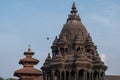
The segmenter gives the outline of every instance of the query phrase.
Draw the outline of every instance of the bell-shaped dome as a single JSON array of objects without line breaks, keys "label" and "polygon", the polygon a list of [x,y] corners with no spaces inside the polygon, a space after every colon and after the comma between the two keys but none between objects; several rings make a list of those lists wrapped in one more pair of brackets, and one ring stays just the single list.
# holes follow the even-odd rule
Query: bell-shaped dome
[{"label": "bell-shaped dome", "polygon": [[62,30],[60,34],[61,35],[65,35],[67,38],[69,42],[70,40],[70,42],[74,40],[75,36],[79,34],[82,39],[83,37],[83,41],[85,41],[88,35],[88,33],[84,25],[83,25],[79,16],[77,13],[77,12],[76,8],[75,3],[73,3],[72,8],[71,14],[69,14],[67,21],[64,25]]},{"label": "bell-shaped dome", "polygon": [[[49,64],[43,65],[42,69],[43,71],[44,79],[65,80],[82,80],[86,79],[87,80],[91,78],[94,80],[102,80],[104,79],[104,75],[98,75],[99,74],[105,74],[105,70],[107,69],[107,66],[106,66],[102,63],[100,58],[98,54],[95,53],[97,53],[97,49],[95,45],[93,44],[91,36],[88,33],[84,25],[83,25],[79,16],[76,9],[75,3],[73,3],[71,13],[70,13],[66,22],[63,27],[63,28],[58,38],[56,37],[54,41],[52,47],[51,45],[52,51],[52,57],[50,61],[49,62]],[[97,71],[97,75],[92,75],[91,74],[92,71],[92,74],[96,74]],[[87,72],[87,74],[84,74],[84,72]],[[47,59],[49,60],[49,58]]]}]

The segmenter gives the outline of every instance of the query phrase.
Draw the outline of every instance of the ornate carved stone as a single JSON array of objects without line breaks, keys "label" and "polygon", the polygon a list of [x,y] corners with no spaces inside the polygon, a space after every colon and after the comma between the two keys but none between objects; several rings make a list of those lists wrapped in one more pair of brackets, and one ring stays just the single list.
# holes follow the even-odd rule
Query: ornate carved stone
[{"label": "ornate carved stone", "polygon": [[[46,75],[50,75],[44,78],[44,80],[102,80],[100,79],[104,80],[104,76],[106,76],[101,74],[105,74],[105,71],[107,68],[101,60],[99,55],[97,52],[97,48],[94,44],[90,35],[87,31],[84,25],[83,25],[79,16],[77,13],[76,7],[75,3],[73,3],[71,13],[70,13],[66,22],[64,25],[59,37],[58,38],[56,37],[54,41],[52,47],[51,45],[52,53],[52,57],[50,62],[48,62],[50,63],[45,65],[47,65],[47,68],[44,64],[42,67],[43,73],[45,73],[44,76]],[[46,61],[44,62],[46,63]],[[49,74],[50,73],[52,74]]]}]

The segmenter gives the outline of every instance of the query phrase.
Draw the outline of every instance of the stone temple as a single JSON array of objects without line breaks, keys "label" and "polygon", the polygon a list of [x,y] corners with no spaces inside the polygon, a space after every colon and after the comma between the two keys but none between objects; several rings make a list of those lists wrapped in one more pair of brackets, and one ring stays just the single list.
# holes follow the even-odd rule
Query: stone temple
[{"label": "stone temple", "polygon": [[[15,76],[19,77],[20,80],[117,80],[117,78],[112,79],[112,78],[110,79],[111,76],[107,76],[107,78],[106,79],[105,72],[107,70],[107,66],[102,62],[97,50],[97,46],[94,44],[90,35],[85,27],[82,23],[79,15],[78,15],[75,3],[73,3],[71,12],[68,16],[68,18],[62,29],[60,34],[59,37],[56,37],[51,47],[52,51],[52,55],[51,57],[49,53],[48,55],[42,67],[41,66],[42,72],[35,69],[33,69],[33,67],[33,65],[38,63],[39,62],[35,59],[29,59],[28,61],[24,60],[22,60],[21,64],[26,64],[22,62],[27,62],[25,63],[29,65],[27,67],[25,66],[22,70],[24,69],[24,68],[29,68],[31,70],[26,69],[29,71],[27,73],[26,70],[22,71],[19,70],[15,71]],[[25,78],[27,79],[23,79],[23,77]],[[31,56],[33,54],[32,52]],[[28,67],[32,67],[32,68],[31,68]],[[24,73],[19,73],[22,72]],[[30,52],[29,53],[30,55]],[[34,61],[31,61],[32,60]]]}]

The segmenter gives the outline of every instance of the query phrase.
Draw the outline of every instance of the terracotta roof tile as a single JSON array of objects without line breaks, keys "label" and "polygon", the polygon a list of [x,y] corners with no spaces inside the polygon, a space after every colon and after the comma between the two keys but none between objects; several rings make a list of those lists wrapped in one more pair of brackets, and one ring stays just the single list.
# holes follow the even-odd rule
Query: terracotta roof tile
[{"label": "terracotta roof tile", "polygon": [[27,74],[41,74],[43,73],[39,70],[34,68],[25,67],[25,68],[17,70],[17,72],[16,70],[14,75],[19,74],[17,73],[22,74],[20,73]]},{"label": "terracotta roof tile", "polygon": [[34,58],[28,57],[25,58],[21,59],[19,63],[21,64],[23,62],[29,62],[27,61],[31,62],[35,62],[38,63],[40,61]]}]

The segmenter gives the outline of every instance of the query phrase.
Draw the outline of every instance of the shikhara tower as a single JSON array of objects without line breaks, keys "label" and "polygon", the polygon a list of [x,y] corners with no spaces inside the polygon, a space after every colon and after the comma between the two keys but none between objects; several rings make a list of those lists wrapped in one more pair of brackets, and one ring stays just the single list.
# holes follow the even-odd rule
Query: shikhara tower
[{"label": "shikhara tower", "polygon": [[105,66],[104,62],[102,62],[100,57],[97,51],[97,47],[94,44],[90,35],[87,31],[84,25],[83,25],[79,16],[77,13],[76,7],[75,3],[73,3],[71,13],[70,13],[66,22],[64,25],[62,30],[58,38],[57,36],[54,41],[52,47],[51,45],[52,53],[52,57],[50,57],[50,53],[48,56],[43,66],[42,65],[43,75],[44,80],[104,80],[105,74],[105,72],[107,68],[107,66]]}]

